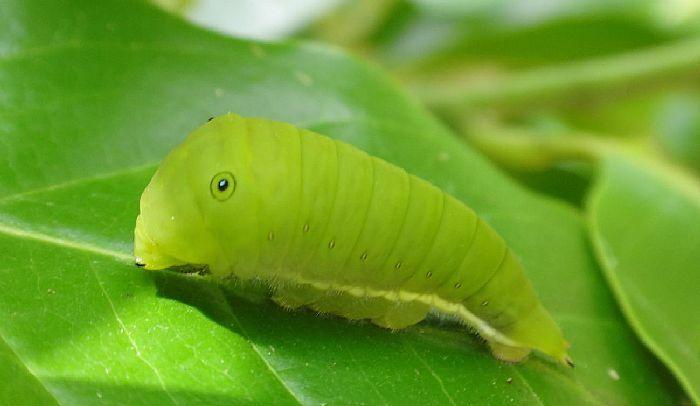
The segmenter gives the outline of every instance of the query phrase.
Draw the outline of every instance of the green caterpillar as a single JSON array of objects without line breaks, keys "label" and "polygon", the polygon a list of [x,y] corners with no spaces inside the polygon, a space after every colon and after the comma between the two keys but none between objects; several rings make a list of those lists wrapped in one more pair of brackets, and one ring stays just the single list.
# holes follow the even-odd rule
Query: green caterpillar
[{"label": "green caterpillar", "polygon": [[206,265],[213,276],[263,280],[271,286],[274,301],[290,309],[303,306],[353,319],[369,319],[381,326],[397,330],[422,321],[430,310],[454,316],[477,331],[488,343],[495,357],[517,363],[535,349],[571,366],[566,350],[568,345],[557,325],[541,304],[516,257],[501,237],[466,205],[423,180],[347,144],[285,123],[227,114],[214,119],[199,128],[165,158],[142,195],[135,231],[136,264],[152,270],[188,264]]}]

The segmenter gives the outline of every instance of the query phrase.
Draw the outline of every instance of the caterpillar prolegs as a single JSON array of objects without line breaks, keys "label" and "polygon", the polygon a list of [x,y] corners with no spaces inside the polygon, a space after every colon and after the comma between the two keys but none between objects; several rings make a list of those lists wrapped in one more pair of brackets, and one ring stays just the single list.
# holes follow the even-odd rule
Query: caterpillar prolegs
[{"label": "caterpillar prolegs", "polygon": [[354,319],[369,319],[381,326],[398,329],[420,322],[431,309],[455,317],[476,330],[488,342],[495,357],[518,362],[534,348],[562,363],[570,363],[562,333],[540,302],[515,255],[496,232],[463,203],[434,186],[400,168],[342,142],[284,123],[229,114],[215,118],[194,131],[166,157],[143,193],[135,231],[135,253],[137,264],[151,270],[186,264],[207,265],[212,276],[263,280],[272,287],[274,301],[288,308],[305,307]]}]

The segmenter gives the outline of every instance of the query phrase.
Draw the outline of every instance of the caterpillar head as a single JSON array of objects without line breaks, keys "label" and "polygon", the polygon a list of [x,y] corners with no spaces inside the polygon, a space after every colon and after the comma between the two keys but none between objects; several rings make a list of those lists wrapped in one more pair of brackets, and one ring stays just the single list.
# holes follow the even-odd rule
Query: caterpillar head
[{"label": "caterpillar head", "polygon": [[223,228],[235,232],[235,213],[240,209],[248,206],[245,193],[239,193],[239,181],[236,174],[244,168],[236,158],[234,143],[238,133],[245,130],[240,124],[242,118],[229,114],[212,120],[190,134],[182,144],[169,153],[156,172],[141,196],[140,211],[136,221],[134,251],[136,264],[150,270],[160,269],[187,264],[206,265],[211,269],[228,268],[221,232]]}]

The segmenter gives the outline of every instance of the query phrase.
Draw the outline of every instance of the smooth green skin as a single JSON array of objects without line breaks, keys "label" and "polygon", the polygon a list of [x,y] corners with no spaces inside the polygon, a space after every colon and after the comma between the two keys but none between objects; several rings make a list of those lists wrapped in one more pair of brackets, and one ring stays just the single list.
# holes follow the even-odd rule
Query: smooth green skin
[{"label": "smooth green skin", "polygon": [[[488,341],[496,358],[519,362],[534,348],[565,364],[571,363],[565,352],[569,345],[554,321],[540,303],[517,258],[501,238],[468,207],[427,182],[347,144],[285,123],[256,118],[244,118],[231,113],[210,120],[192,133],[167,156],[142,194],[135,232],[134,262],[152,271],[185,264],[206,265],[210,273],[220,280],[230,277],[263,281],[273,288],[275,301],[289,307],[309,306],[317,311],[355,319],[370,319],[377,325],[400,330],[423,320],[432,307],[468,325]],[[218,187],[222,180],[229,182],[226,190]]]},{"label": "smooth green skin", "polygon": [[700,189],[696,179],[682,177],[666,168],[649,166],[649,162],[622,155],[607,157],[602,166],[600,178],[589,200],[590,227],[593,240],[607,278],[626,316],[645,344],[675,373],[695,403],[700,403],[700,308],[698,302],[700,287]]},{"label": "smooth green skin", "polygon": [[[198,30],[138,2],[110,1],[49,2],[36,0],[4,1],[0,21],[0,86],[3,90],[0,159],[0,346],[16,356],[14,364],[1,363],[2,376],[16,377],[16,391],[2,393],[1,403],[33,402],[43,391],[62,404],[105,402],[139,404],[252,402],[268,404],[319,403],[444,403],[537,404],[545,403],[668,404],[682,397],[673,379],[638,342],[620,314],[590,251],[584,222],[573,209],[524,191],[463,145],[373,69],[336,52],[309,45],[263,45],[224,38]],[[213,284],[175,274],[139,271],[132,263],[133,220],[138,212],[138,199],[160,160],[198,123],[229,110],[291,122],[349,142],[423,177],[470,205],[500,233],[521,259],[538,293],[571,342],[576,368],[570,371],[534,358],[516,366],[495,361],[480,343],[459,329],[428,322],[396,335],[376,327],[300,312],[286,312],[270,302],[252,304]],[[296,71],[312,77],[311,87],[297,80]],[[606,373],[612,367],[621,378],[616,382]],[[7,370],[19,366],[28,370],[23,374]]]}]

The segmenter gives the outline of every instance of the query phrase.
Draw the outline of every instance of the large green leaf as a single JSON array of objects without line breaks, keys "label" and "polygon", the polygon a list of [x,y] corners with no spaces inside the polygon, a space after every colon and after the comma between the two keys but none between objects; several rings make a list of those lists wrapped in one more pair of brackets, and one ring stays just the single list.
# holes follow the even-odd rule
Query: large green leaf
[{"label": "large green leaf", "polygon": [[[0,389],[0,403],[62,403],[97,402],[131,404],[184,403],[471,403],[668,403],[682,397],[675,382],[637,340],[618,311],[589,249],[584,221],[575,210],[523,191],[457,140],[375,70],[344,55],[319,46],[292,44],[266,45],[230,39],[197,29],[138,2],[9,0],[0,5],[0,211],[0,378],[13,387]],[[457,327],[432,320],[400,333],[305,312],[285,312],[267,301],[252,303],[206,280],[165,272],[145,272],[131,265],[132,232],[140,193],[165,153],[210,116],[228,111],[285,120],[346,140],[430,180],[471,205],[506,238],[523,262],[538,292],[569,338],[577,367],[572,371],[536,358],[515,366],[495,361],[479,340]]]},{"label": "large green leaf", "polygon": [[592,236],[607,277],[627,317],[644,342],[675,372],[696,403],[700,401],[700,277],[700,185],[696,180],[659,165],[652,166],[646,161],[615,155],[604,160],[601,176],[589,203]]}]

